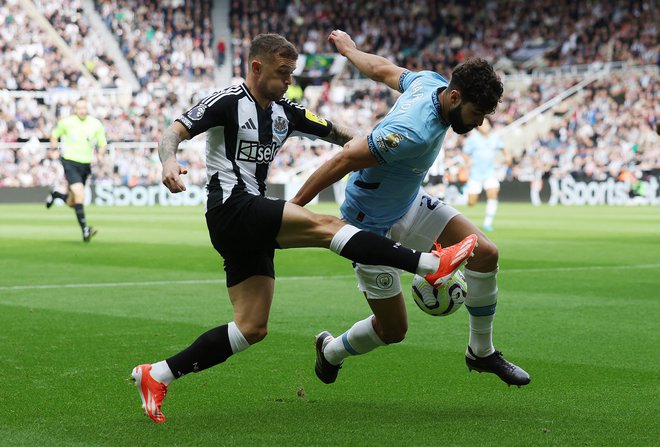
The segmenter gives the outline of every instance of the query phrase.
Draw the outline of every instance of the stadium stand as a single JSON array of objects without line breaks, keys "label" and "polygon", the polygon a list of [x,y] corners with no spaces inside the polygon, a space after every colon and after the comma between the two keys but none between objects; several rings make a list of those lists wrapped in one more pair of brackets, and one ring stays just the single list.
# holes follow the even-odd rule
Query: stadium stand
[{"label": "stadium stand", "polygon": [[83,13],[82,5],[80,0],[65,0],[56,2],[49,0],[36,0],[35,5],[75,54],[77,59],[81,61],[102,87],[115,87],[122,83],[111,59],[105,49],[100,36],[95,31]]},{"label": "stadium stand", "polygon": [[[359,46],[414,69],[433,69],[445,75],[464,58],[475,55],[489,59],[501,71],[507,90],[496,115],[496,128],[512,130],[524,117],[539,116],[524,128],[525,143],[516,140],[515,165],[502,172],[502,178],[528,180],[552,173],[590,179],[621,178],[657,171],[660,164],[658,137],[653,130],[660,115],[659,63],[660,53],[658,29],[648,1],[595,1],[583,4],[562,0],[534,2],[509,1],[491,2],[462,1],[435,2],[418,0],[357,3],[345,0],[315,2],[231,0],[229,21],[233,36],[226,50],[233,72],[231,83],[242,82],[248,43],[258,32],[281,32],[304,53],[332,52],[325,39],[331,29],[340,28],[352,34]],[[17,0],[0,3],[1,63],[7,74],[0,81],[0,186],[44,186],[61,177],[59,164],[44,158],[46,143],[57,118],[66,115],[77,97],[87,97],[92,113],[105,123],[110,147],[109,164],[96,171],[95,182],[119,185],[147,185],[161,182],[155,149],[160,132],[180,113],[213,89],[216,45],[209,19],[212,0],[173,0],[167,1],[95,0],[96,9],[119,42],[121,50],[139,81],[140,88],[132,92],[114,69],[100,39],[81,9],[81,0],[35,2],[51,30],[36,21]],[[306,87],[301,102],[330,120],[366,131],[393,105],[398,93],[360,78],[349,68],[330,82]],[[304,177],[335,150],[327,145],[291,138],[272,166],[270,181],[281,182]],[[465,171],[459,153],[463,138],[450,133],[445,142],[448,181],[460,182]],[[195,139],[181,157],[190,165],[190,182],[204,184],[203,142]],[[78,55],[83,67],[67,56],[67,49]]]},{"label": "stadium stand", "polygon": [[210,17],[211,1],[205,0],[138,1],[134,0],[98,0],[96,4],[106,24],[121,41],[121,48],[136,74],[141,85],[152,89],[167,89],[172,85],[180,81],[190,82],[202,79],[212,79],[215,64],[213,48],[214,43]]}]

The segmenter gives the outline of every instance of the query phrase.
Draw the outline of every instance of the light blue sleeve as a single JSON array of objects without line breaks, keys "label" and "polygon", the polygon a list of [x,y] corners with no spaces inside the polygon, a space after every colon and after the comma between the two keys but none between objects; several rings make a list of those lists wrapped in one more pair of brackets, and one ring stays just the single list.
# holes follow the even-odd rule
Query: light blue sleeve
[{"label": "light blue sleeve", "polygon": [[414,72],[409,70],[405,70],[401,75],[399,79],[399,92],[405,92],[413,82],[416,79],[420,76],[422,72]]},{"label": "light blue sleeve", "polygon": [[447,80],[437,73],[435,72],[426,70],[418,72],[414,72],[409,70],[405,70],[401,75],[399,79],[399,92],[405,92],[415,80],[421,77],[429,77],[434,79],[443,81],[446,85]]},{"label": "light blue sleeve", "polygon": [[419,147],[423,147],[423,138],[409,126],[399,120],[396,122],[381,122],[367,137],[369,148],[371,152],[381,165],[389,164],[398,160],[413,158],[417,156],[417,151]]}]

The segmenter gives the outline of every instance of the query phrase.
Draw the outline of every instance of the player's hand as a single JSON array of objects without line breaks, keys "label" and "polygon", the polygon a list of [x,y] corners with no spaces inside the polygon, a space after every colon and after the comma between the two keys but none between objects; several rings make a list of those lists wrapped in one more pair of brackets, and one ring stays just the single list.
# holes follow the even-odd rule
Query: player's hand
[{"label": "player's hand", "polygon": [[339,30],[335,30],[331,32],[328,38],[329,42],[335,45],[335,46],[341,55],[346,56],[346,53],[351,50],[357,48],[355,42],[351,39],[350,35],[343,31]]},{"label": "player's hand", "polygon": [[162,183],[168,188],[170,192],[175,193],[181,192],[186,190],[186,186],[180,176],[189,173],[183,167],[177,163],[176,159],[172,158],[163,162]]}]

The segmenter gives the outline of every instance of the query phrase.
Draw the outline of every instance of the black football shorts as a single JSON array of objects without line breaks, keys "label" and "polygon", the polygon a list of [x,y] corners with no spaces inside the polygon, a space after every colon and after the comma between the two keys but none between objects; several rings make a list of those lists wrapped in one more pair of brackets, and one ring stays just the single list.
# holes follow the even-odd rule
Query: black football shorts
[{"label": "black football shorts", "polygon": [[87,179],[91,174],[91,164],[87,163],[81,163],[66,159],[62,158],[61,160],[65,175],[67,181],[69,185],[77,183],[81,183],[84,185]]},{"label": "black football shorts", "polygon": [[281,225],[285,201],[253,195],[243,191],[235,191],[224,204],[215,207],[206,211],[206,219],[211,241],[214,247],[223,258],[227,281],[227,288],[235,285],[252,276],[261,275],[275,278],[274,263],[274,250],[279,247],[276,241]]}]

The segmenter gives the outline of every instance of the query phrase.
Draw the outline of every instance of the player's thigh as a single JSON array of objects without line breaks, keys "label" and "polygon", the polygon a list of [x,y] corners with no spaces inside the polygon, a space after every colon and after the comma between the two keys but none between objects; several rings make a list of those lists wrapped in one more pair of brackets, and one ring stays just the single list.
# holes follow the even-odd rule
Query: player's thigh
[{"label": "player's thigh", "polygon": [[274,278],[267,276],[256,275],[248,278],[233,286],[228,288],[228,294],[234,310],[234,321],[249,343],[253,343],[260,340],[266,335],[267,327],[274,291]]},{"label": "player's thigh", "polygon": [[426,252],[432,249],[434,243],[445,228],[454,217],[460,214],[457,210],[438,199],[425,193],[421,189],[415,200],[410,208],[404,216],[391,227],[388,236],[409,248]]},{"label": "player's thigh", "polygon": [[297,205],[287,202],[285,202],[281,226],[276,238],[277,242],[281,248],[310,247],[323,247],[328,248],[335,233],[346,224],[339,218],[334,216],[317,214]]},{"label": "player's thigh", "polygon": [[84,201],[84,184],[79,182],[77,183],[69,184],[69,189],[73,199],[74,203],[83,203]]}]

